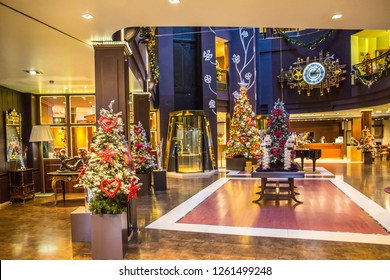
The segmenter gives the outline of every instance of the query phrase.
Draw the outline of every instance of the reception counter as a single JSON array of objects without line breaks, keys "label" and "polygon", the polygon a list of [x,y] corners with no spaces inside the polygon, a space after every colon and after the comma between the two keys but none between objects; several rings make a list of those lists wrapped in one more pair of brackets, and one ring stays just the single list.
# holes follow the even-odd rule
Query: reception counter
[{"label": "reception counter", "polygon": [[320,149],[322,154],[320,159],[332,158],[343,159],[344,157],[343,143],[310,143],[305,146],[305,148],[312,149]]}]

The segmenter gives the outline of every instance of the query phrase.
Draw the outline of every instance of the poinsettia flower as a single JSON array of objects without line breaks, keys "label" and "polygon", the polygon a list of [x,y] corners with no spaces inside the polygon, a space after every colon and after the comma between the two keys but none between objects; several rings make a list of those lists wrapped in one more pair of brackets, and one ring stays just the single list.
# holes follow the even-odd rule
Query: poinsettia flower
[{"label": "poinsettia flower", "polygon": [[274,133],[275,136],[279,138],[282,134],[283,136],[283,132],[279,130],[276,130]]}]

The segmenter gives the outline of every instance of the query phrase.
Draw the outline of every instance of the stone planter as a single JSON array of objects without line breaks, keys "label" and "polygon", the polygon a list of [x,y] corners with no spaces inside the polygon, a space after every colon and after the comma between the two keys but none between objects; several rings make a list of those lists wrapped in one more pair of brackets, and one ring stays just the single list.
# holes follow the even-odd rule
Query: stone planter
[{"label": "stone planter", "polygon": [[231,170],[244,171],[246,166],[246,162],[249,161],[251,161],[253,166],[256,166],[257,164],[257,160],[255,159],[237,158],[226,158],[226,168],[227,170]]},{"label": "stone planter", "polygon": [[123,259],[126,247],[127,247],[127,238],[128,234],[127,223],[127,213],[125,212],[121,214],[105,214],[101,215],[97,214],[91,214],[91,237],[92,259],[99,260],[118,260]]},{"label": "stone planter", "polygon": [[143,196],[148,195],[150,194],[151,184],[151,173],[143,174],[138,174],[137,172],[136,176],[139,178],[139,182],[142,183],[140,190],[137,192],[138,196]]}]

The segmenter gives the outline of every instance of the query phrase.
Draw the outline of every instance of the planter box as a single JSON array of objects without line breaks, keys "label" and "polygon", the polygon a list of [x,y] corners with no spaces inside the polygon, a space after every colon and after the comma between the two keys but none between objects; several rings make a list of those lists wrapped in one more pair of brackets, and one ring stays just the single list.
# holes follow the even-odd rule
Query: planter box
[{"label": "planter box", "polygon": [[92,259],[99,260],[118,260],[123,259],[126,247],[127,247],[127,214],[125,211],[124,213],[115,215],[113,214],[102,214],[104,215],[92,214],[91,217],[91,239],[92,255]]},{"label": "planter box", "polygon": [[148,174],[137,174],[135,175],[139,178],[139,182],[142,183],[141,188],[137,193],[138,196],[143,196],[148,195],[150,194],[151,184],[151,173],[146,173]]},{"label": "planter box", "polygon": [[257,160],[255,159],[237,158],[226,158],[226,168],[227,170],[231,170],[244,171],[246,166],[246,162],[249,161],[251,161],[253,166],[256,166],[257,164]]},{"label": "planter box", "polygon": [[85,207],[78,207],[77,209],[72,212],[70,216],[71,218],[71,224],[72,242],[90,242],[91,240],[91,213],[87,211]]}]

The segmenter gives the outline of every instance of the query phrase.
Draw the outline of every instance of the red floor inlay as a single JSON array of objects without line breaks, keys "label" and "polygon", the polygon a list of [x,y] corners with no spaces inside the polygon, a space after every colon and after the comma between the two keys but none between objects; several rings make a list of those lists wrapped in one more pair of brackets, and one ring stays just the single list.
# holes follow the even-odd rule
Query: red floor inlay
[{"label": "red floor inlay", "polygon": [[307,230],[312,230],[389,235],[386,231],[373,219],[328,180],[295,180],[296,191],[300,193],[297,197],[304,204],[298,204],[290,200],[263,200],[258,204],[251,202],[258,198],[257,193],[260,180],[230,180],[180,220],[178,222],[182,223],[231,226]]}]

